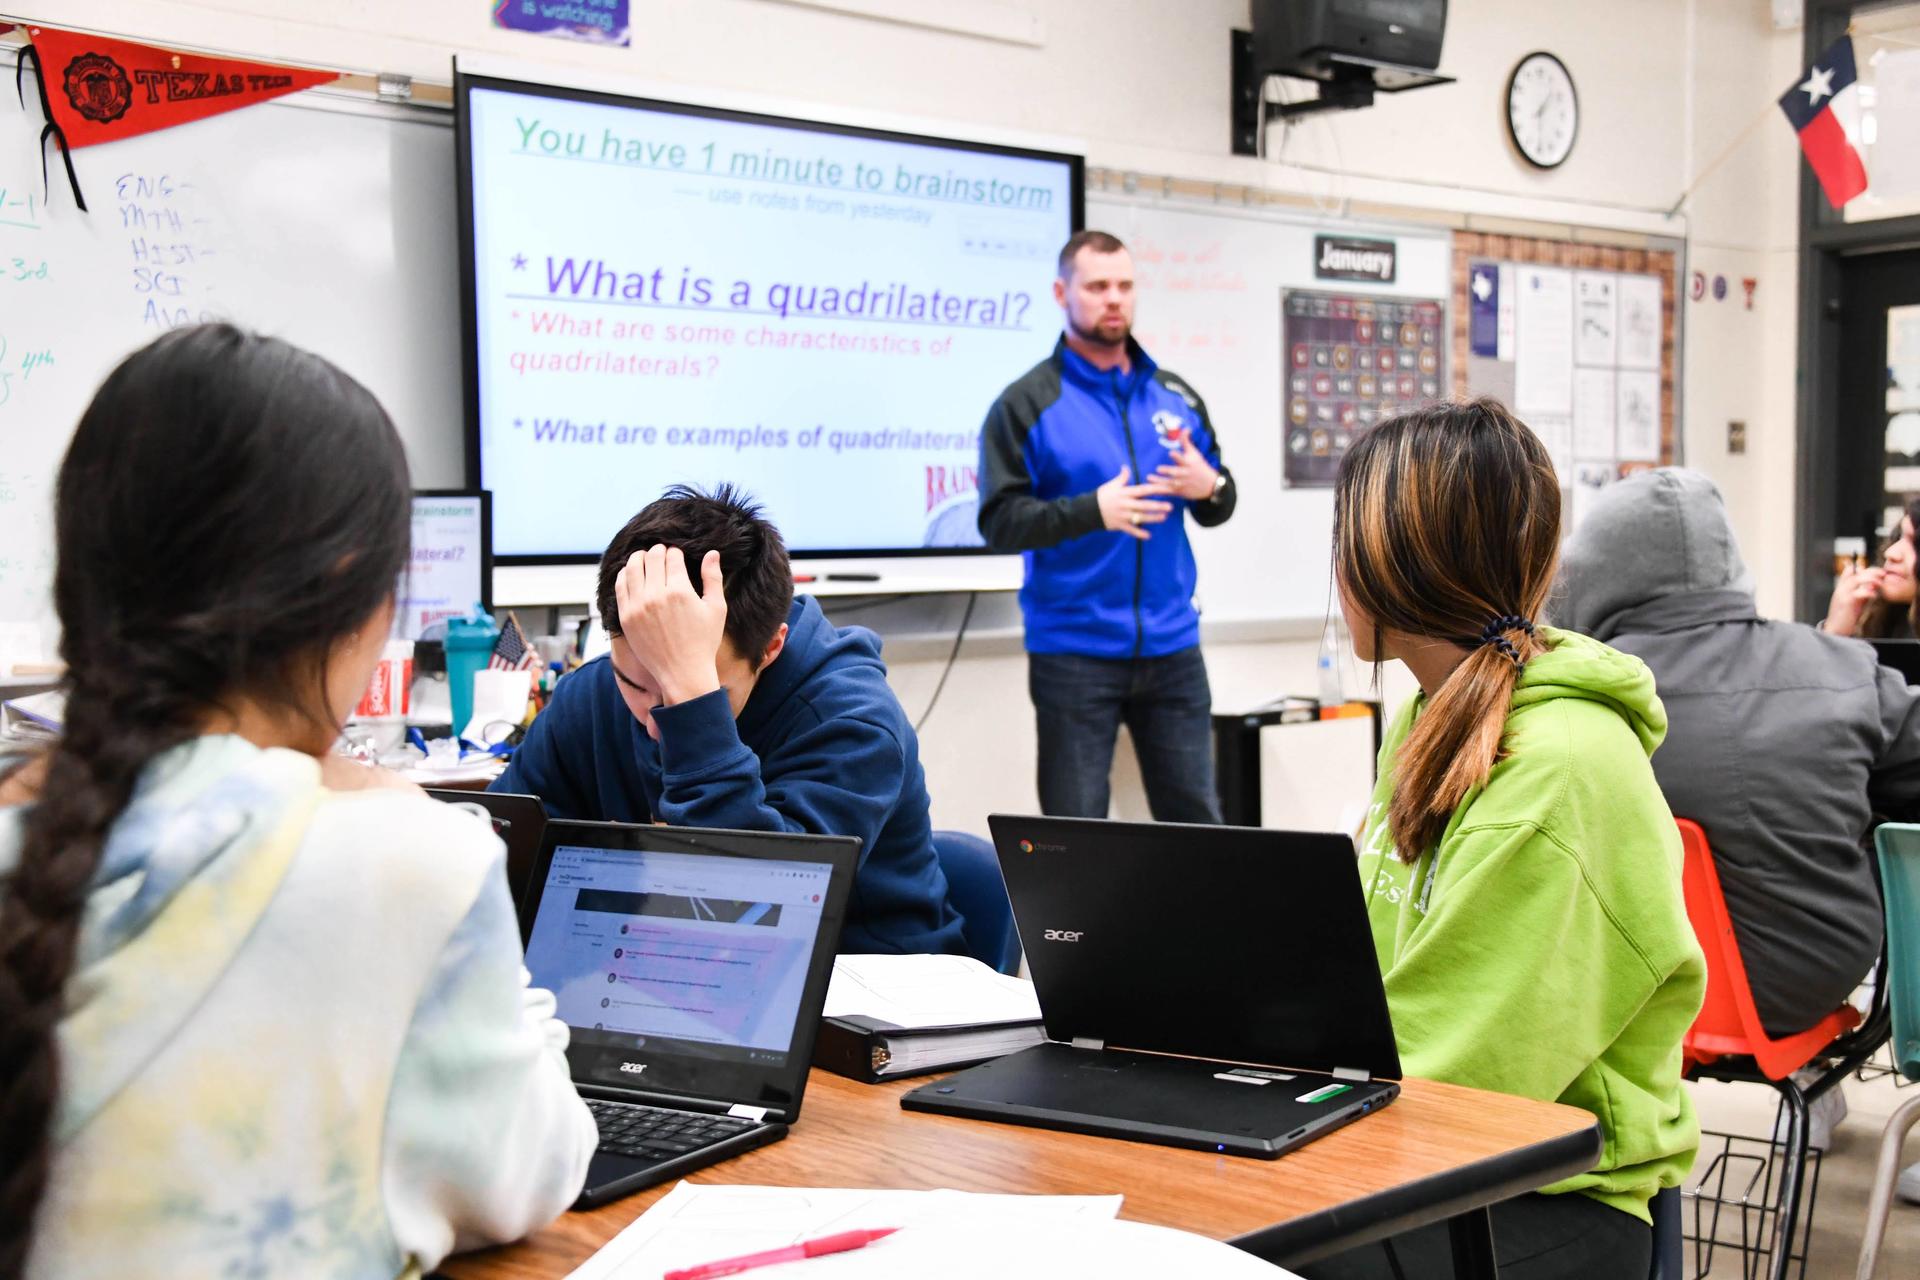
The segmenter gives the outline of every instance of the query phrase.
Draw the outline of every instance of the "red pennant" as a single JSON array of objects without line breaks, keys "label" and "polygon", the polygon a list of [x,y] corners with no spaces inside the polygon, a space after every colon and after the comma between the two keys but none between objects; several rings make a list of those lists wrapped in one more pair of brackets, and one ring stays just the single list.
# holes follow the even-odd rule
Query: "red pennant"
[{"label": "red pennant", "polygon": [[70,147],[77,148],[112,141],[216,115],[335,80],[339,73],[297,69],[265,63],[180,53],[141,44],[34,26],[29,35],[39,56],[51,114]]}]

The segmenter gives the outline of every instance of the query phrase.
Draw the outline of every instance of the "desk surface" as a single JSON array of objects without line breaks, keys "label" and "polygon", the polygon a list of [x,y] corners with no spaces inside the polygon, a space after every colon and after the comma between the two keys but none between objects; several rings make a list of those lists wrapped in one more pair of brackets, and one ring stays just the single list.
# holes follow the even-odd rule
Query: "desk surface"
[{"label": "desk surface", "polygon": [[[1295,1263],[1522,1193],[1592,1167],[1602,1148],[1596,1120],[1578,1109],[1421,1080],[1406,1080],[1401,1098],[1385,1109],[1274,1162],[903,1111],[897,1099],[924,1079],[868,1086],[817,1069],[811,1076],[800,1121],[786,1139],[690,1175],[704,1183],[960,1190],[1025,1194],[1125,1194],[1120,1216],[1233,1241],[1270,1260]],[[564,1276],[670,1189],[670,1182],[587,1213],[572,1213],[520,1244],[447,1260],[440,1271],[457,1280],[530,1280]]]}]

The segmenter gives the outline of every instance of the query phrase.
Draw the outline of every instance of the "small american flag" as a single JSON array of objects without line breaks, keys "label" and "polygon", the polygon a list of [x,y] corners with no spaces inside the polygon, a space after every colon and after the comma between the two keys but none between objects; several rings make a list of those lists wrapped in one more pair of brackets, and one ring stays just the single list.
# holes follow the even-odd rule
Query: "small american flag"
[{"label": "small american flag", "polygon": [[539,654],[528,641],[515,615],[510,612],[502,626],[488,663],[489,669],[538,671],[542,665]]}]

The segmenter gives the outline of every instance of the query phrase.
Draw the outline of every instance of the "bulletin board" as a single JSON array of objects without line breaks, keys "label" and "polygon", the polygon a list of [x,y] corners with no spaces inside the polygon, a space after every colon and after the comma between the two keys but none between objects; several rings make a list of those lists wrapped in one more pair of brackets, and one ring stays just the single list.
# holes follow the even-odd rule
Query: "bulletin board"
[{"label": "bulletin board", "polygon": [[1453,235],[1452,334],[1454,391],[1459,396],[1491,395],[1510,406],[1546,443],[1567,500],[1565,528],[1576,527],[1592,499],[1615,479],[1676,460],[1678,382],[1675,339],[1676,255],[1673,250],[1623,247],[1462,231]]}]

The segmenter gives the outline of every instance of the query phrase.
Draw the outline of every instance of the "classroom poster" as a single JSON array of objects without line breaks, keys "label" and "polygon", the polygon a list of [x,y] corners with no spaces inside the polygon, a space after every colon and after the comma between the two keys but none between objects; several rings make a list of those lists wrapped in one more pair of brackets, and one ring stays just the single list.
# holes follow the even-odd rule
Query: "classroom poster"
[{"label": "classroom poster", "polygon": [[1580,368],[1575,371],[1573,416],[1573,449],[1575,457],[1582,461],[1607,461],[1615,457],[1616,433],[1615,375],[1611,369]]},{"label": "classroom poster", "polygon": [[1586,366],[1611,366],[1616,363],[1618,314],[1616,294],[1617,277],[1611,273],[1581,271],[1575,275],[1575,364]]},{"label": "classroom poster", "polygon": [[626,46],[630,45],[629,0],[495,0],[493,15],[493,26],[538,35],[582,40],[590,43]]},{"label": "classroom poster", "polygon": [[1445,389],[1443,307],[1439,299],[1386,297],[1289,289],[1283,299],[1287,378],[1285,401],[1287,420],[1282,482],[1289,487],[1331,487],[1343,457],[1360,432],[1382,420],[1441,397]]},{"label": "classroom poster", "polygon": [[1621,276],[1618,291],[1619,322],[1617,363],[1622,368],[1656,370],[1660,367],[1661,341],[1661,281],[1655,276],[1631,274]]},{"label": "classroom poster", "polygon": [[1618,374],[1617,411],[1618,457],[1624,462],[1658,462],[1660,458],[1660,387],[1658,374],[1650,371],[1623,370]]},{"label": "classroom poster", "polygon": [[1516,346],[1517,357],[1515,408],[1523,416],[1532,413],[1570,414],[1572,407],[1573,329],[1573,298],[1572,275],[1568,270],[1527,265],[1516,270],[1518,288]]}]

